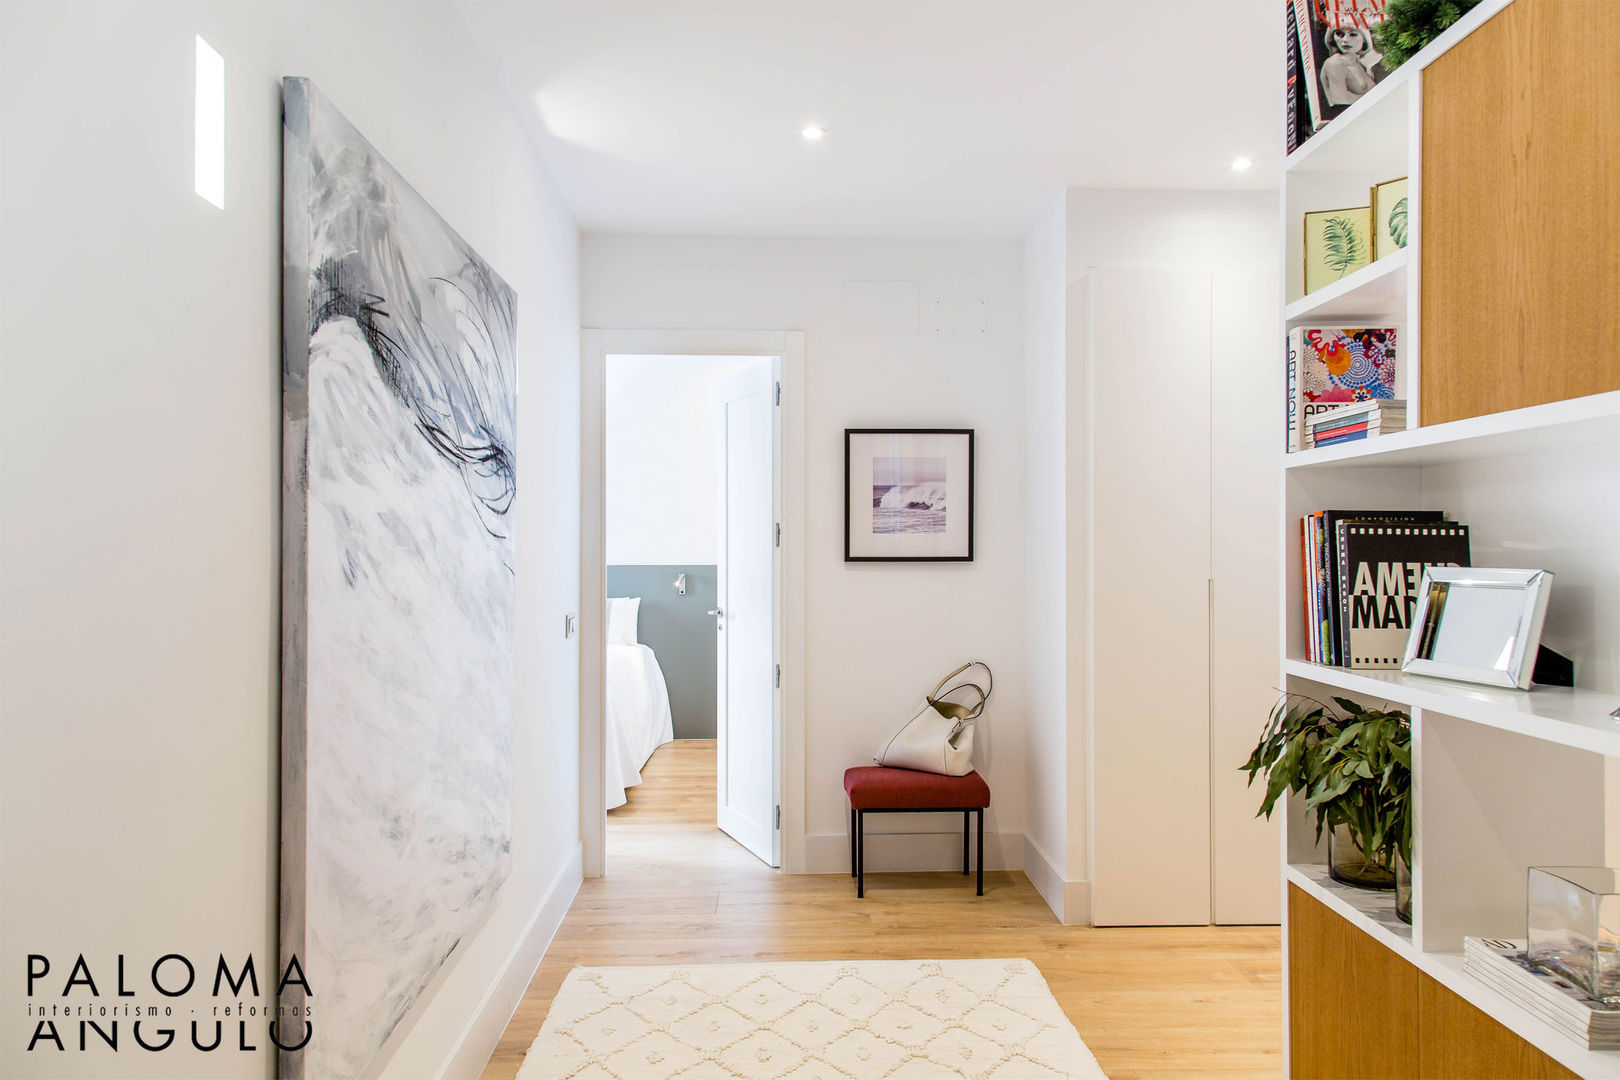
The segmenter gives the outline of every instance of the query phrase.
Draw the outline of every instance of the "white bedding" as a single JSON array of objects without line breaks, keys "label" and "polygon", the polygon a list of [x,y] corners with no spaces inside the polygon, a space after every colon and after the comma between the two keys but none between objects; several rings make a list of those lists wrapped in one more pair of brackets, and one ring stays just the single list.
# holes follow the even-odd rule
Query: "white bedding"
[{"label": "white bedding", "polygon": [[626,803],[626,789],[641,782],[640,770],[657,747],[674,739],[672,717],[665,678],[651,647],[639,644],[630,645],[608,644],[606,648],[606,696],[605,797],[607,810]]}]

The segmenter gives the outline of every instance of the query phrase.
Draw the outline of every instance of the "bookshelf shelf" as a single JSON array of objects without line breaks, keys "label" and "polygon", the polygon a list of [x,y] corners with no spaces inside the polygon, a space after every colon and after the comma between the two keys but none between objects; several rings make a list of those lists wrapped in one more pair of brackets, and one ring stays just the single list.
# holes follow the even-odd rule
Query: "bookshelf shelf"
[{"label": "bookshelf shelf", "polygon": [[1398,921],[1393,912],[1393,894],[1350,888],[1331,879],[1325,866],[1314,864],[1289,864],[1285,871],[1285,879],[1353,924],[1373,938],[1549,1056],[1581,1076],[1611,1080],[1620,1077],[1620,1051],[1588,1051],[1482,981],[1464,972],[1461,952],[1424,952],[1415,946],[1411,927]]},{"label": "bookshelf shelf", "polygon": [[[1334,964],[1312,926],[1336,915],[1540,1052],[1581,1076],[1620,1079],[1620,1051],[1592,1052],[1463,969],[1464,937],[1523,937],[1527,866],[1620,863],[1620,719],[1610,715],[1620,702],[1620,419],[1620,389],[1604,392],[1383,434],[1366,440],[1281,455],[1278,471],[1281,541],[1279,686],[1323,700],[1335,695],[1407,709],[1413,714],[1414,927],[1394,919],[1392,895],[1354,889],[1331,880],[1301,797],[1290,795],[1280,852],[1285,912],[1294,888],[1319,905],[1298,927],[1285,924],[1285,1074],[1321,1068],[1321,1046],[1341,1028],[1322,1012],[1322,979],[1288,974]],[[1458,109],[1459,70],[1497,75],[1484,59],[1506,33],[1499,25],[1434,69],[1434,63],[1508,8],[1505,24],[1545,26],[1543,8],[1516,0],[1486,0],[1285,159],[1280,179],[1280,339],[1297,326],[1394,326],[1400,335],[1394,397],[1407,399],[1412,422],[1442,415],[1446,324],[1425,317],[1425,307],[1456,299],[1459,279],[1424,219],[1424,208],[1461,198],[1439,120]],[[1557,574],[1545,640],[1574,659],[1582,687],[1512,690],[1405,674],[1398,670],[1356,670],[1307,662],[1301,518],[1320,511],[1353,507],[1439,511],[1470,526],[1473,565],[1542,567]],[[1312,210],[1365,205],[1369,185],[1407,175],[1412,217],[1409,246],[1303,297],[1303,216]],[[1521,355],[1526,374],[1562,361],[1518,340],[1512,311],[1480,310],[1476,317]],[[1534,231],[1534,215],[1521,196],[1512,229]],[[1481,355],[1480,378],[1504,368],[1502,356]],[[1514,1041],[1481,1017],[1480,1033]],[[1503,234],[1500,256],[1513,259],[1512,236]],[[1311,1032],[1311,1041],[1293,1045],[1295,1025]],[[1439,1037],[1418,1020],[1417,1038]],[[1566,137],[1571,155],[1590,148]]]},{"label": "bookshelf shelf", "polygon": [[1285,872],[1287,879],[1387,946],[1410,958],[1413,951],[1413,927],[1399,919],[1395,912],[1395,893],[1350,887],[1332,878],[1326,865],[1314,863],[1288,864]]},{"label": "bookshelf shelf", "polygon": [[1418,467],[1522,454],[1597,446],[1620,455],[1620,390],[1378,436],[1363,441],[1288,454],[1284,468],[1293,470],[1354,466],[1397,466]]},{"label": "bookshelf shelf", "polygon": [[[1292,172],[1316,172],[1387,171],[1392,179],[1403,172],[1413,71],[1403,68],[1388,77],[1318,133],[1307,140],[1285,159],[1285,170]],[[1399,151],[1399,157],[1393,156],[1392,147]]]},{"label": "bookshelf shelf", "polygon": [[1620,758],[1620,719],[1607,715],[1620,704],[1620,693],[1604,693],[1580,688],[1538,687],[1528,692],[1483,686],[1407,674],[1398,670],[1354,670],[1290,659],[1283,664],[1284,674],[1335,688],[1349,694],[1376,698],[1413,708],[1428,710],[1563,746]]},{"label": "bookshelf shelf", "polygon": [[1285,321],[1289,327],[1313,322],[1338,321],[1353,317],[1382,323],[1403,321],[1407,305],[1408,249],[1402,249],[1376,261],[1319,290],[1289,304],[1285,309]]}]

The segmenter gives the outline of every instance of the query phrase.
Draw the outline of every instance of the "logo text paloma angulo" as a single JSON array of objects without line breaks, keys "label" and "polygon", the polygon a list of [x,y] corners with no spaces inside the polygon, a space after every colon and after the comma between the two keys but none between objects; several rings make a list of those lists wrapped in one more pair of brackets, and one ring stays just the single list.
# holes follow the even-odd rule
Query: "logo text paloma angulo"
[{"label": "logo text paloma angulo", "polygon": [[[144,982],[130,987],[125,954],[117,955],[115,972],[103,972],[100,983],[82,953],[78,955],[58,989],[49,956],[29,953],[26,973],[29,1017],[35,1021],[27,1049],[67,1051],[106,1047],[118,1052],[123,1046],[156,1053],[179,1045],[177,1027],[187,1026],[190,1045],[203,1053],[226,1049],[244,1052],[259,1050],[260,1024],[268,1041],[283,1052],[300,1051],[314,1035],[309,999],[315,996],[295,954],[287,961],[276,986],[276,1005],[259,1005],[260,985],[254,959],[250,953],[236,970],[222,953],[213,969],[210,1002],[196,1008],[175,1002],[199,987],[198,965],[181,953],[167,953],[153,961]],[[56,1001],[35,1000],[59,990]],[[236,1029],[232,1046],[226,1037],[233,1023]],[[103,995],[102,983],[113,987],[110,995]]]}]

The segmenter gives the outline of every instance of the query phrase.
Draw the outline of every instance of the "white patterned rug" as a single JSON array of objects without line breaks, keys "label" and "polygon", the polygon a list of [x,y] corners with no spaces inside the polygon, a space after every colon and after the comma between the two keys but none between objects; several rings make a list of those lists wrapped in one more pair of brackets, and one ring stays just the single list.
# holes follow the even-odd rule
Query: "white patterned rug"
[{"label": "white patterned rug", "polygon": [[933,1080],[963,1076],[977,1080],[1054,1080],[1104,1077],[1093,1056],[1065,1016],[1034,964],[1024,959],[868,961],[662,967],[576,968],[568,975],[519,1071],[519,1080]]}]

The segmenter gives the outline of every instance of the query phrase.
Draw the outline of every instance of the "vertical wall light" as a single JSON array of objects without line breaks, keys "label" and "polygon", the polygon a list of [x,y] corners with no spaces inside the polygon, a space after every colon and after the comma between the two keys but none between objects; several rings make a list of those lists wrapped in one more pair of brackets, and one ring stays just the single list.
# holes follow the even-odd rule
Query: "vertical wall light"
[{"label": "vertical wall light", "polygon": [[224,59],[200,35],[195,40],[195,119],[194,142],[194,186],[197,194],[219,208],[224,209],[225,137],[225,92]]}]

